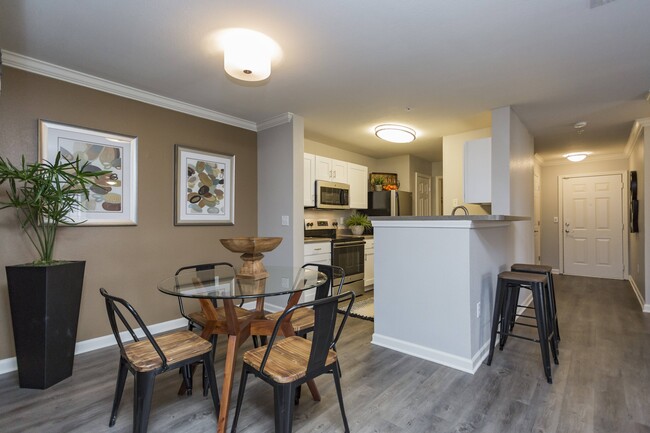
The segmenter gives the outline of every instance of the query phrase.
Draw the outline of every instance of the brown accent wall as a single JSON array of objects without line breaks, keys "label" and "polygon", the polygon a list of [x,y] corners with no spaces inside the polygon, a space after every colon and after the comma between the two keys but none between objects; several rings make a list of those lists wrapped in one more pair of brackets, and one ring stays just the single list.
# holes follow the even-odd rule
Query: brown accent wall
[{"label": "brown accent wall", "polygon": [[[56,259],[87,260],[77,341],[110,334],[104,304],[97,290],[102,287],[131,301],[148,325],[179,318],[177,299],[157,292],[156,283],[183,265],[201,262],[227,260],[236,263],[239,259],[220,245],[219,238],[257,235],[257,164],[256,133],[33,74],[4,67],[0,100],[0,155],[18,163],[22,154],[29,161],[37,161],[37,124],[39,118],[84,127],[138,136],[138,226],[104,227],[64,227],[59,230],[55,254]],[[174,147],[176,143],[236,156],[235,226],[173,226]],[[14,213],[3,209],[0,213],[0,266],[31,262],[37,257],[29,242],[19,229]],[[15,357],[5,271],[0,269],[0,359]]]}]

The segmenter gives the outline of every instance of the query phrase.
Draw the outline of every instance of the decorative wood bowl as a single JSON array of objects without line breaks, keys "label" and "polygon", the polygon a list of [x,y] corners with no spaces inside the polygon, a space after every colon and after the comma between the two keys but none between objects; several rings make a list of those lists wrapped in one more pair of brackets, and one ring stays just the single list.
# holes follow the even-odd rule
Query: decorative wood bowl
[{"label": "decorative wood bowl", "polygon": [[232,252],[239,253],[243,253],[240,257],[244,262],[237,275],[241,278],[262,279],[268,277],[268,273],[265,268],[262,262],[263,255],[262,253],[274,250],[282,241],[283,237],[241,237],[237,238],[219,239],[223,246]]}]

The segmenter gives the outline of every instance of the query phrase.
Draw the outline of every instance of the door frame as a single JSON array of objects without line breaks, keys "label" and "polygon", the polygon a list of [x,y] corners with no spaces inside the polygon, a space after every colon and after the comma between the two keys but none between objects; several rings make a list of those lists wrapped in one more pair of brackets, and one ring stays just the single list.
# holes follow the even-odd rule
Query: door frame
[{"label": "door frame", "polygon": [[613,171],[561,175],[558,176],[558,215],[559,219],[558,224],[559,250],[559,273],[564,275],[564,241],[562,221],[563,221],[563,183],[564,179],[584,177],[592,177],[612,175],[621,175],[622,183],[622,201],[623,207],[622,211],[623,229],[621,230],[623,254],[622,258],[623,262],[623,280],[629,280],[629,272],[628,244],[629,232],[629,215],[628,178],[628,172],[623,170]]},{"label": "door frame", "polygon": [[433,216],[441,216],[443,213],[443,209],[441,203],[442,196],[443,192],[443,186],[442,184],[443,180],[443,176],[435,176],[435,198],[436,196],[435,205],[433,211],[436,214]]}]

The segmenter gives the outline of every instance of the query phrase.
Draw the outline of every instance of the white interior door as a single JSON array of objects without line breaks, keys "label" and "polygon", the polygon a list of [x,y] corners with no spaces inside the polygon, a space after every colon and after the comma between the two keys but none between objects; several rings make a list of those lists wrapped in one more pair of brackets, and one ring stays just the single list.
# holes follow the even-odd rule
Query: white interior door
[{"label": "white interior door", "polygon": [[431,216],[431,177],[416,172],[416,211],[415,216]]},{"label": "white interior door", "polygon": [[623,214],[623,183],[621,174],[564,178],[562,182],[563,204],[563,219],[562,223],[564,252],[564,274],[619,279],[624,279],[623,248],[623,235],[624,231]]}]

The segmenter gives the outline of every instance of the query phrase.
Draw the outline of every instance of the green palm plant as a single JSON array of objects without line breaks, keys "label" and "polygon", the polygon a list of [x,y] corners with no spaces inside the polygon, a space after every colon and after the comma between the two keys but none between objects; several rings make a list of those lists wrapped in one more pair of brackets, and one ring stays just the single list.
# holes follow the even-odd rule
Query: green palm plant
[{"label": "green palm plant", "polygon": [[71,217],[71,213],[83,207],[82,202],[89,199],[89,187],[96,184],[97,177],[110,173],[110,171],[85,171],[87,163],[82,164],[78,159],[71,161],[61,157],[60,151],[53,162],[46,161],[34,163],[26,163],[24,155],[19,166],[14,165],[0,156],[0,185],[8,184],[7,194],[8,200],[0,201],[0,209],[15,208],[22,229],[38,252],[39,258],[33,264],[40,265],[53,264],[53,252],[57,230],[60,224],[69,225],[80,224]]}]

